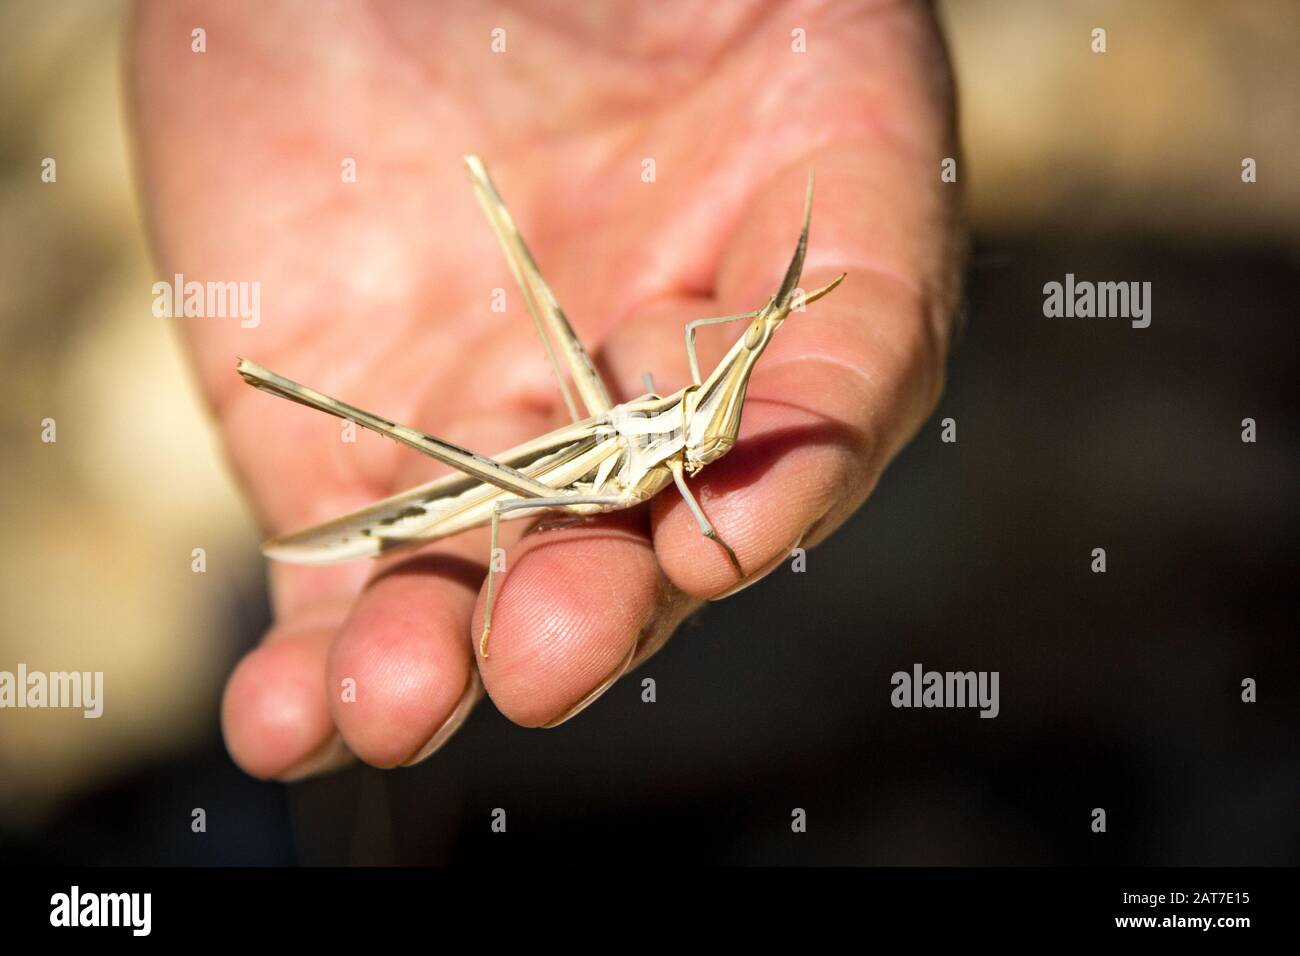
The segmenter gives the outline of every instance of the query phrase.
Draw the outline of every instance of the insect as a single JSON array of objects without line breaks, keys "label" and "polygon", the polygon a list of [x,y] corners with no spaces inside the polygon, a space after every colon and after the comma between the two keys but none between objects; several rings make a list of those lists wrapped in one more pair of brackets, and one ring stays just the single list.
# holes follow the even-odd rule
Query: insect
[{"label": "insect", "polygon": [[[247,383],[275,395],[359,424],[426,454],[460,472],[419,486],[327,523],[265,542],[262,553],[275,560],[314,564],[378,556],[398,547],[426,543],[486,524],[492,528],[484,626],[477,650],[486,659],[495,597],[500,522],[545,512],[581,518],[645,503],[672,483],[677,487],[704,536],[718,544],[741,579],[745,574],[732,548],[716,533],[685,480],[727,453],[736,443],[749,378],[758,358],[789,313],[830,293],[845,275],[806,295],[796,288],[802,272],[811,213],[813,177],[810,171],[800,237],[779,289],[762,308],[747,313],[695,320],[685,325],[685,342],[693,383],[667,396],[659,395],[646,375],[647,394],[616,405],[538,268],[480,159],[472,155],[464,159],[475,193],[502,248],[544,346],[572,422],[490,459],[335,399],[240,358],[236,369]],[[749,320],[746,330],[706,379],[701,377],[695,347],[695,330],[703,325]],[[556,345],[585,409],[585,417],[579,410],[562,373]]]}]

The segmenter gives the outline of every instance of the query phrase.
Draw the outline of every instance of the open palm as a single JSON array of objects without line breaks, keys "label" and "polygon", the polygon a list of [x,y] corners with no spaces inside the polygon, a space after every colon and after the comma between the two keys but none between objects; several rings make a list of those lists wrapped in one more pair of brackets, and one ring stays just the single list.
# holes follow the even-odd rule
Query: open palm
[{"label": "open palm", "polygon": [[[151,231],[164,275],[261,283],[261,323],[242,329],[237,318],[179,320],[233,462],[267,531],[278,534],[331,518],[446,471],[428,458],[365,432],[346,442],[338,421],[248,389],[233,371],[237,354],[361,407],[489,455],[568,420],[540,343],[460,166],[463,153],[482,155],[546,276],[618,402],[640,393],[646,371],[664,393],[690,381],[681,331],[688,320],[756,309],[775,291],[797,236],[807,169],[816,166],[817,187],[804,288],[849,273],[838,292],[786,321],[754,373],[737,448],[692,481],[701,504],[748,572],[745,585],[833,531],[865,498],[885,465],[934,406],[941,384],[956,251],[950,186],[939,182],[940,160],[954,154],[946,62],[927,9],[907,4],[633,3],[626,6],[390,3],[143,3],[132,37],[134,108]],[[222,715],[230,753],[250,774],[291,780],[357,756],[380,767],[411,763],[438,749],[486,690],[503,713],[527,727],[565,720],[657,648],[699,603],[738,587],[725,553],[701,535],[685,504],[670,490],[648,507],[506,542],[510,561],[495,612],[490,659],[473,656],[488,545],[483,531],[383,559],[321,568],[272,566],[275,627],[230,678]],[[725,324],[700,330],[700,363],[709,368],[740,331]],[[194,28],[205,29],[206,53],[190,51]]]}]

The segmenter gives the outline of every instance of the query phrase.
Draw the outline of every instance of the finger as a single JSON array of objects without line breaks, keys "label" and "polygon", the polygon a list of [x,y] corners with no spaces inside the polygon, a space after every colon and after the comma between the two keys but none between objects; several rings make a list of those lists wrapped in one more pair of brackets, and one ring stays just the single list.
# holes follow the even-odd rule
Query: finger
[{"label": "finger", "polygon": [[[948,248],[937,200],[911,197],[900,184],[885,190],[875,175],[860,172],[870,159],[856,147],[841,147],[815,156],[819,182],[802,288],[816,288],[843,271],[850,275],[834,293],[787,318],[760,360],[751,380],[736,449],[693,479],[696,496],[722,538],[734,549],[746,574],[739,580],[722,548],[703,537],[685,504],[672,495],[661,496],[652,509],[656,549],[669,579],[691,595],[717,598],[749,584],[781,563],[795,546],[814,543],[841,523],[864,499],[888,461],[914,432],[936,401],[942,379],[942,315],[950,296],[942,284]],[[766,300],[785,266],[797,227],[800,192],[796,169],[774,181],[744,218],[720,271],[719,299],[737,312]],[[888,235],[870,224],[900,216],[929,239],[910,238],[902,249],[881,250]],[[785,242],[771,242],[777,221],[787,223]],[[732,342],[744,329],[728,332]]]},{"label": "finger", "polygon": [[341,766],[351,759],[337,732],[330,711],[323,678],[328,651],[348,610],[349,598],[333,598],[299,606],[271,629],[262,644],[245,656],[227,682],[222,703],[222,726],[227,748],[235,762],[249,774],[264,779],[296,780]]},{"label": "finger", "polygon": [[[413,554],[398,554],[384,561],[364,588],[342,628],[328,661],[330,704],[337,726],[350,749],[366,762],[381,767],[409,765],[427,758],[445,744],[463,723],[484,693],[471,647],[470,620],[489,557],[489,541],[485,529],[439,541]],[[510,446],[551,428],[547,414],[517,408],[511,411],[466,412],[436,428],[446,440],[489,451]],[[411,458],[396,483],[399,488],[417,485],[449,469],[428,459]]]},{"label": "finger", "polygon": [[[690,609],[659,571],[642,508],[602,516],[578,527],[527,534],[506,552],[506,573],[499,575],[488,658],[478,661],[488,690],[501,713],[525,727],[553,727],[575,716],[611,687],[633,664],[658,648]],[[481,595],[474,616],[474,634],[482,626],[484,599]]]},{"label": "finger", "polygon": [[328,682],[333,718],[350,749],[365,762],[381,767],[413,764],[427,758],[446,743],[469,715],[483,691],[471,658],[468,631],[474,600],[483,576],[486,541],[474,534],[403,559],[379,572],[358,598],[328,659]]}]

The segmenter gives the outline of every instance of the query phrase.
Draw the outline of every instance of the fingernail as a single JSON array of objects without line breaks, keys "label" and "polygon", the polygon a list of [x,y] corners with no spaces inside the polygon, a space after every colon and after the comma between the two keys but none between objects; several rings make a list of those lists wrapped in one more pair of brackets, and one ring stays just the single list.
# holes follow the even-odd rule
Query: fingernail
[{"label": "fingernail", "polygon": [[409,767],[422,762],[442,747],[458,730],[483,694],[484,689],[476,667],[471,664],[469,679],[464,693],[451,714],[429,741],[418,750],[414,756],[401,765]]},{"label": "fingernail", "polygon": [[784,562],[789,559],[791,552],[798,548],[807,532],[803,532],[787,547],[762,567],[748,574],[733,587],[717,595],[712,600],[721,600],[734,595],[755,584]]},{"label": "fingernail", "polygon": [[562,724],[576,716],[592,704],[601,696],[628,670],[637,651],[638,642],[634,642],[623,661],[607,678],[585,697],[558,718],[542,726],[543,729],[552,729]]},{"label": "fingernail", "polygon": [[277,775],[275,779],[284,783],[291,783],[341,767],[351,762],[352,756],[341,736],[336,732],[331,739],[307,757],[289,769]]}]

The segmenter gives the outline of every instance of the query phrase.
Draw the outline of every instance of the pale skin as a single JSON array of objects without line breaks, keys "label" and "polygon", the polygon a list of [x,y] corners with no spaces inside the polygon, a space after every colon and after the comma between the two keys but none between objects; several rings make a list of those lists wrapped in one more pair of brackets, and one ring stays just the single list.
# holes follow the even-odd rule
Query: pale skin
[{"label": "pale skin", "polygon": [[[955,187],[939,182],[940,160],[955,155],[944,53],[924,6],[637,5],[595,20],[597,7],[391,4],[339,5],[144,3],[132,32],[132,88],[143,188],[161,275],[262,282],[261,326],[195,320],[180,326],[234,466],[267,533],[283,535],[446,473],[431,459],[366,432],[345,444],[336,421],[248,389],[232,371],[241,353],[322,390],[485,455],[524,442],[570,418],[523,306],[492,312],[492,289],[515,287],[463,176],[462,153],[484,155],[543,271],[618,402],[642,393],[646,371],[662,393],[692,381],[681,330],[689,320],[759,309],[779,285],[797,232],[808,168],[817,168],[816,210],[802,285],[811,290],[849,273],[836,293],[785,322],[753,374],[736,448],[689,481],[696,499],[753,582],[827,536],[855,510],[938,401],[955,285]],[[510,562],[495,605],[490,658],[474,654],[482,626],[487,528],[415,552],[327,567],[270,566],[275,626],[232,674],[223,703],[223,731],[234,760],[255,776],[292,780],[358,759],[386,768],[426,758],[448,739],[485,689],[506,717],[531,728],[559,723],[660,648],[687,614],[738,586],[733,565],[672,489],[645,506],[518,538],[530,520],[500,527]],[[738,332],[734,323],[698,328],[699,364],[710,369]],[[193,25],[207,29],[208,53],[190,52]],[[343,158],[356,159],[357,183],[340,181]],[[493,28],[506,29],[506,53],[490,52]],[[791,52],[793,28],[805,30],[807,53]],[[645,183],[643,159],[655,159],[655,181]],[[354,703],[339,692],[348,678],[358,687]]]}]

